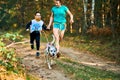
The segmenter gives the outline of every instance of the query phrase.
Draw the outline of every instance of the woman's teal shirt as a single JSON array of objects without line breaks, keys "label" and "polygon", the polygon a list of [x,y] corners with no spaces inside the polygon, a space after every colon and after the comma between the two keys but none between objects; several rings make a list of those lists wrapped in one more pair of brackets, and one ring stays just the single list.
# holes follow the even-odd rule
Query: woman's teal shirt
[{"label": "woman's teal shirt", "polygon": [[53,22],[56,23],[66,23],[66,15],[68,8],[65,6],[63,5],[59,7],[55,6],[52,8],[53,16]]}]

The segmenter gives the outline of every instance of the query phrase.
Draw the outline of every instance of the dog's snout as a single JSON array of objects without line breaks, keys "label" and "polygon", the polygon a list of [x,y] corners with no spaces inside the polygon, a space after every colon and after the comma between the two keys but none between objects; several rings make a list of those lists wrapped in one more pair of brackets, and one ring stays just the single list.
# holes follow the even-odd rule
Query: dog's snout
[{"label": "dog's snout", "polygon": [[52,55],[55,56],[55,54]]}]

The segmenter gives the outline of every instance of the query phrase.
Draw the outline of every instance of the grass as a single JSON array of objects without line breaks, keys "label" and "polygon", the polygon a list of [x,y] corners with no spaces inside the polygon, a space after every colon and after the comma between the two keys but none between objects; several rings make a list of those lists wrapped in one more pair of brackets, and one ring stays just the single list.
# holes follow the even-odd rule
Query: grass
[{"label": "grass", "polygon": [[115,73],[108,71],[103,70],[94,68],[80,64],[80,63],[73,61],[72,60],[67,58],[62,58],[64,59],[60,59],[63,61],[56,61],[58,66],[63,70],[64,70],[65,73],[69,75],[67,76],[70,76],[71,80],[120,80],[120,74]]},{"label": "grass", "polygon": [[60,45],[66,47],[70,47],[74,48],[74,49],[79,51],[86,52],[86,51],[90,53],[94,54],[103,58],[106,59],[118,62],[119,64],[120,62],[120,57],[119,59],[120,55],[120,46],[119,37],[117,41],[112,39],[113,38],[107,37],[102,37],[98,38],[98,37],[85,36],[79,35],[80,36],[73,34],[66,34],[63,41],[62,41]]},{"label": "grass", "polygon": [[26,80],[40,80],[38,78],[32,75],[28,74],[27,73]]}]

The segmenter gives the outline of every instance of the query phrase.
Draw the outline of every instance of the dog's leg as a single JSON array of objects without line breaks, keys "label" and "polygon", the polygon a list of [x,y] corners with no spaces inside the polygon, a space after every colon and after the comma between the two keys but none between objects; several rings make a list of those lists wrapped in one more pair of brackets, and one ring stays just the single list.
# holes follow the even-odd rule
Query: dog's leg
[{"label": "dog's leg", "polygon": [[49,69],[53,69],[51,67],[51,65],[49,53],[46,53],[45,56],[45,63],[47,63]]},{"label": "dog's leg", "polygon": [[48,55],[49,57],[48,53],[46,56],[46,62],[48,63],[49,62]]},{"label": "dog's leg", "polygon": [[56,65],[55,59],[57,58],[53,57],[51,60],[51,65]]},{"label": "dog's leg", "polygon": [[49,53],[45,52],[45,57],[44,55],[45,61],[44,63],[47,63],[47,54]]},{"label": "dog's leg", "polygon": [[45,63],[47,63],[47,55],[45,55]]},{"label": "dog's leg", "polygon": [[48,68],[51,69],[52,69],[50,62],[48,62]]},{"label": "dog's leg", "polygon": [[51,60],[49,55],[48,58],[48,68],[51,69],[52,69],[51,64]]}]

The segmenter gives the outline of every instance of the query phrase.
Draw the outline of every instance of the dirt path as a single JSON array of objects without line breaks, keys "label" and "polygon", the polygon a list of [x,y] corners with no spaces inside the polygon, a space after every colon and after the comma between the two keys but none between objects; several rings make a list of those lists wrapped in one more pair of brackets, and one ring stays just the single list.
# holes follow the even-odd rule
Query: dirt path
[{"label": "dirt path", "polygon": [[35,50],[31,50],[29,44],[30,43],[25,43],[27,44],[22,44],[12,45],[12,48],[15,48],[16,50],[17,55],[21,58],[22,58],[22,63],[26,66],[27,72],[28,73],[33,75],[40,78],[38,79],[41,80],[71,80],[62,72],[64,71],[59,70],[57,66],[55,65],[54,65],[52,70],[49,70],[46,63],[45,64],[44,53],[42,52],[45,46],[45,44],[42,45],[44,46],[40,45],[42,46],[41,51],[40,58],[36,58],[35,55],[36,51],[35,53]]},{"label": "dirt path", "polygon": [[[17,55],[22,58],[22,61],[24,65],[25,65],[28,72],[29,73],[34,75],[40,78],[38,79],[41,80],[70,80],[70,78],[65,75],[56,65],[54,65],[52,70],[49,70],[47,66],[44,61],[45,61],[44,58],[44,54],[42,53],[41,54],[39,59],[36,59],[35,56],[35,50],[31,50],[29,44],[30,43],[26,43],[24,44],[20,44],[12,45],[12,47],[16,49]],[[114,62],[106,61],[91,54],[86,53],[82,53],[74,50],[71,48],[69,48],[61,47],[61,50],[60,50],[63,54],[63,56],[66,56],[82,64],[98,68],[106,70],[110,70],[111,71],[120,73],[120,66],[116,65]],[[44,47],[45,49],[45,44],[41,44],[41,52],[44,52],[43,51]]]},{"label": "dirt path", "polygon": [[71,58],[76,61],[77,61],[82,64],[89,66],[90,66],[101,69],[109,71],[111,71],[115,72],[120,73],[120,65],[118,65],[114,62],[108,61],[98,57],[99,56],[96,56],[92,54],[79,52],[72,49],[73,48],[68,48],[62,47],[61,50],[61,52],[65,53],[65,55],[69,56]]}]

